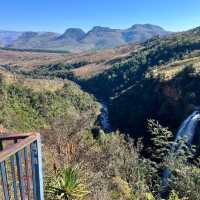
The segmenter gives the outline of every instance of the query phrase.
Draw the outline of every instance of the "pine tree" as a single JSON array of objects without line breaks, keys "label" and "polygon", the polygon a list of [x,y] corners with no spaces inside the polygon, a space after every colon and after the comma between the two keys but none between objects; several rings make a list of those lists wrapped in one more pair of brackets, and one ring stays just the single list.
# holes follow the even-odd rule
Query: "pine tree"
[{"label": "pine tree", "polygon": [[151,146],[150,148],[151,158],[156,161],[159,162],[163,161],[164,159],[168,154],[170,150],[172,136],[172,132],[167,128],[161,126],[158,121],[156,121],[151,119],[149,120],[148,121],[148,129],[151,135]]}]

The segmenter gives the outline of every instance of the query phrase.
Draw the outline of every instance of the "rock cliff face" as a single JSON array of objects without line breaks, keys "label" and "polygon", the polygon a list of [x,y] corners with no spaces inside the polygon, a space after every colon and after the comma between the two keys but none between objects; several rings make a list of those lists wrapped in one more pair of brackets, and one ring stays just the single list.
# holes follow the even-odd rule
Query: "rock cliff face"
[{"label": "rock cliff face", "polygon": [[169,85],[165,85],[163,88],[163,93],[165,96],[170,98],[174,100],[174,101],[178,101],[180,98],[180,97],[177,90],[171,86]]}]

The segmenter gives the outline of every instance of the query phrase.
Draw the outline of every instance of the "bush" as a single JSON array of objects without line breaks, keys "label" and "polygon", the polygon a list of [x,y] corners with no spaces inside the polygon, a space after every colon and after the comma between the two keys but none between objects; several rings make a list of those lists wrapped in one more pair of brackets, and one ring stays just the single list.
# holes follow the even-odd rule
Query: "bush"
[{"label": "bush", "polygon": [[81,200],[85,198],[89,192],[87,189],[87,187],[81,180],[79,176],[79,172],[77,168],[73,168],[69,167],[58,172],[58,174],[54,177],[49,177],[47,180],[47,184],[46,188],[47,196],[49,199],[56,200]]},{"label": "bush", "polygon": [[171,163],[170,168],[172,171],[172,176],[170,182],[170,188],[175,191],[179,194],[180,198],[184,199],[193,200],[195,199],[196,200],[200,199],[199,195],[200,187],[200,169],[194,165],[189,163],[185,159],[181,158],[175,158]]},{"label": "bush", "polygon": [[[59,119],[65,119],[65,123],[67,123],[67,117],[71,119],[76,118],[75,121],[80,118],[84,119],[84,123],[90,126],[96,120],[98,111],[98,105],[94,98],[88,94],[80,90],[80,89],[77,85],[70,83],[72,84],[65,85],[65,87],[60,90],[54,92],[42,91],[44,92],[35,91],[28,89],[17,84],[13,85],[0,84],[0,123],[4,126],[9,129],[23,131],[29,131],[42,129],[46,128],[50,128],[50,125]],[[72,119],[69,123],[73,124]]]}]

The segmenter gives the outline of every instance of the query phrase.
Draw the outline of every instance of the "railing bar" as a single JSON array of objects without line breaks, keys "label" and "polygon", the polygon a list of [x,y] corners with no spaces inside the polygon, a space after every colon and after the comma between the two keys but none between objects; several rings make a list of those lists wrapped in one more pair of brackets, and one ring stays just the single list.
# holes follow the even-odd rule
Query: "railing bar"
[{"label": "railing bar", "polygon": [[35,142],[31,144],[30,147],[31,153],[31,157],[32,173],[33,189],[33,194],[34,200],[37,200],[37,196],[36,183],[36,171],[35,164],[36,166],[35,153],[37,147]]},{"label": "railing bar", "polygon": [[23,173],[22,162],[21,153],[19,150],[16,154],[17,165],[18,173],[19,182],[20,192],[21,200],[25,200],[25,187]]},{"label": "railing bar", "polygon": [[30,175],[30,170],[28,158],[28,149],[26,146],[24,149],[24,153],[25,167],[26,176],[27,186],[28,200],[31,200],[31,190]]},{"label": "railing bar", "polygon": [[4,161],[5,160],[11,156],[12,155],[23,149],[25,148],[23,147],[25,147],[33,142],[37,139],[37,135],[33,135],[31,136],[30,136],[22,141],[19,142],[13,145],[11,145],[6,148],[2,151],[0,153],[0,162]]},{"label": "railing bar", "polygon": [[15,170],[15,158],[13,154],[10,158],[11,173],[12,175],[13,184],[14,198],[16,200],[18,200],[17,185],[16,177]]},{"label": "railing bar", "polygon": [[[11,179],[12,184],[13,188],[11,190],[15,193],[11,195],[14,200],[26,200],[24,199],[30,200],[34,199],[35,200],[44,200],[43,187],[42,161],[41,151],[41,147],[40,134],[38,133],[27,133],[29,134],[11,135],[0,136],[0,150],[3,149],[2,142],[6,140],[13,140],[15,144],[13,145],[8,144],[4,150],[0,152],[0,174],[1,172],[5,200],[10,200],[9,188],[8,177],[7,177],[5,160],[9,159],[10,161],[11,176],[9,180]],[[17,163],[17,172],[18,176],[17,177],[15,172],[16,168],[15,166]],[[29,147],[30,149],[30,153],[31,157],[29,160]],[[20,193],[20,198],[18,195],[18,186]],[[31,170],[32,172],[32,182],[30,178],[31,174]],[[30,159],[31,162],[32,170],[30,166]],[[14,160],[16,155],[16,161]],[[19,184],[17,183],[19,179]]]},{"label": "railing bar", "polygon": [[0,169],[1,173],[2,183],[4,195],[5,200],[10,200],[10,198],[8,188],[8,183],[6,170],[6,166],[5,161],[4,161],[0,163]]},{"label": "railing bar", "polygon": [[37,187],[38,185],[37,189],[38,199],[43,200],[44,200],[43,182],[43,176],[42,161],[42,154],[41,145],[41,141],[40,137],[38,137],[37,142],[37,183],[38,183]]},{"label": "railing bar", "polygon": [[22,139],[26,138],[34,134],[35,133],[19,133],[15,134],[7,133],[1,133],[0,136],[0,141],[7,140]]}]

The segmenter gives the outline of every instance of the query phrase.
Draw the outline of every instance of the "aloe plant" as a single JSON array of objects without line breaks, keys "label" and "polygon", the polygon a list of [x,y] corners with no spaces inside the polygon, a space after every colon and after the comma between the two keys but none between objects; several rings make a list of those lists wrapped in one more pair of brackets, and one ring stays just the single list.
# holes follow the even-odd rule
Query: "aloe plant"
[{"label": "aloe plant", "polygon": [[72,200],[77,199],[75,200],[80,200],[84,199],[89,192],[86,188],[86,184],[85,186],[81,181],[79,177],[79,173],[78,169],[74,169],[70,167],[69,167],[62,170],[53,178],[49,178],[48,181],[46,189],[47,193],[55,200],[55,199],[66,200]]}]

